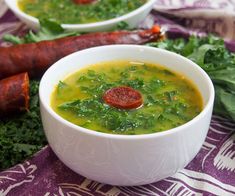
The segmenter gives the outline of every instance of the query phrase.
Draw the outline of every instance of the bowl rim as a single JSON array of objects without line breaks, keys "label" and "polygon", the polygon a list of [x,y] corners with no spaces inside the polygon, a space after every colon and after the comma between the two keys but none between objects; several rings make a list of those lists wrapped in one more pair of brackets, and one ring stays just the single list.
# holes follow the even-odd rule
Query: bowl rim
[{"label": "bowl rim", "polygon": [[[131,140],[148,139],[158,137],[162,137],[176,133],[188,128],[190,126],[206,116],[210,111],[211,107],[213,108],[215,93],[213,84],[210,78],[204,70],[198,65],[192,61],[180,55],[170,51],[163,49],[146,46],[138,45],[108,45],[106,46],[101,46],[85,49],[71,54],[61,59],[55,63],[46,71],[41,79],[39,87],[39,93],[40,105],[42,104],[48,113],[56,120],[77,131],[93,136],[120,140]],[[202,75],[206,79],[209,90],[209,97],[202,110],[199,114],[189,121],[177,127],[160,132],[146,134],[134,135],[126,135],[106,133],[96,131],[85,128],[74,124],[68,121],[59,115],[51,108],[50,103],[47,103],[42,95],[43,90],[42,85],[44,83],[48,83],[49,77],[47,76],[49,72],[55,68],[53,67],[58,67],[66,59],[71,58],[75,56],[79,53],[84,53],[94,50],[98,50],[104,48],[108,50],[115,48],[119,48],[122,47],[126,47],[139,49],[144,50],[155,50],[170,55],[174,56],[181,59],[186,62],[192,65],[194,69],[198,69]],[[197,87],[199,86],[195,84]]]},{"label": "bowl rim", "polygon": [[[119,22],[124,21],[138,14],[152,6],[153,6],[156,0],[148,0],[148,1],[138,8],[128,13],[118,17],[98,22],[89,23],[81,24],[61,24],[61,26],[65,29],[82,28],[80,29],[92,28],[114,24]],[[32,15],[27,14],[18,8],[17,3],[18,0],[14,0],[8,1],[10,0],[5,0],[5,2],[10,9],[17,14],[23,18],[32,22],[38,25],[39,25],[39,21],[36,17],[30,16]]]}]

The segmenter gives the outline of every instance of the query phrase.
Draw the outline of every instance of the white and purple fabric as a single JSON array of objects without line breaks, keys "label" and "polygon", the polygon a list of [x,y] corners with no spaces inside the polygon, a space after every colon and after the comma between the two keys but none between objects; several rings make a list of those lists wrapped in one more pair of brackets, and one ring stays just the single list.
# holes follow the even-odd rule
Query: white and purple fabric
[{"label": "white and purple fabric", "polygon": [[[93,195],[102,196],[106,195],[111,196],[125,196],[132,195],[141,196],[164,195],[176,196],[211,195],[228,196],[235,195],[235,123],[227,119],[217,116],[213,116],[207,137],[200,151],[197,155],[184,169],[179,171],[175,175],[155,183],[147,185],[132,187],[116,187],[91,181],[75,173],[65,166],[56,156],[52,151],[48,145],[30,159],[7,170],[0,172],[0,195],[18,196],[27,195],[37,196],[38,195],[53,196],[62,195],[60,196],[80,195],[89,196]],[[191,34],[204,36],[207,32],[212,32],[224,38],[230,50],[235,51],[235,1],[229,0],[157,0],[154,10],[147,20],[144,25],[150,25],[153,20],[163,25],[171,37],[185,37]],[[17,20],[15,16],[9,11],[1,0],[0,1],[0,45],[5,45],[1,40],[3,34],[8,33],[20,34],[28,28]]]}]

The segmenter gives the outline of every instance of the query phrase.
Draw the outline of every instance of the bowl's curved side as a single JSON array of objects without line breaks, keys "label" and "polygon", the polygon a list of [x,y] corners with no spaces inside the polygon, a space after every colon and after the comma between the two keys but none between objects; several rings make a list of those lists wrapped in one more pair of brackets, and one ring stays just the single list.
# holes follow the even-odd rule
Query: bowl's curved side
[{"label": "bowl's curved side", "polygon": [[[177,170],[181,169],[193,159],[201,147],[205,139],[210,123],[212,113],[214,97],[214,90],[212,82],[206,73],[198,66],[191,61],[174,53],[163,50],[145,46],[125,45],[113,45],[93,48],[81,51],[68,56],[62,59],[48,69],[41,80],[39,92],[41,113],[43,124],[48,141],[53,150],[62,161],[69,167],[76,172],[90,179],[108,184],[128,186],[137,185],[148,184],[174,174]],[[192,120],[183,125],[167,131],[153,134],[131,136],[106,134],[88,130],[84,128],[77,126],[65,120],[56,114],[50,106],[50,96],[53,89],[58,82],[69,74],[85,66],[99,62],[113,60],[117,59],[158,63],[175,71],[182,73],[190,78],[198,87],[202,95],[204,103],[204,108],[202,112]]]},{"label": "bowl's curved side", "polygon": [[147,138],[136,140],[126,140],[101,137],[97,137],[94,135],[88,135],[62,123],[52,123],[56,120],[50,115],[42,105],[41,111],[44,128],[50,146],[62,162],[72,170],[88,178],[102,183],[121,186],[132,186],[152,183],[173,175],[179,170],[185,167],[196,155],[200,149],[205,139],[209,126],[212,108],[205,117],[191,125],[190,128],[159,137]]},{"label": "bowl's curved side", "polygon": [[19,0],[5,0],[5,3],[12,12],[24,23],[29,27],[34,30],[40,29],[39,28],[39,23],[37,19],[31,16],[26,14],[20,10],[17,4],[17,1]]},{"label": "bowl's curved side", "polygon": [[[132,28],[136,27],[138,23],[142,21],[146,17],[153,7],[156,0],[150,0],[147,2],[142,6],[131,12],[119,17],[104,21],[94,23],[82,24],[62,24],[62,27],[67,30],[71,30],[70,31],[74,30],[82,32],[87,32],[104,31],[111,30],[116,27],[117,24],[122,21],[126,22],[129,26],[131,28]],[[17,4],[18,0],[14,0],[8,1],[10,0],[4,0],[7,5],[21,21],[25,23],[26,25],[35,30],[39,29],[39,23],[38,19],[27,14],[20,10]]]}]

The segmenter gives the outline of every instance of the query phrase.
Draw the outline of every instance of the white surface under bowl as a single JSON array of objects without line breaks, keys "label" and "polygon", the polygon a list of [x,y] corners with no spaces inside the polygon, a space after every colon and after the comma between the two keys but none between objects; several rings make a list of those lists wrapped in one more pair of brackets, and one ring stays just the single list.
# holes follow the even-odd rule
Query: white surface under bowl
[{"label": "white surface under bowl", "polygon": [[[142,21],[146,17],[153,7],[154,4],[156,0],[148,0],[144,5],[136,9],[135,10],[124,15],[113,19],[103,21],[94,23],[80,24],[62,24],[62,27],[67,30],[75,30],[79,32],[88,32],[103,31],[110,30],[116,27],[118,23],[122,21],[126,22],[129,26],[131,28],[136,27],[138,23]],[[8,6],[14,13],[19,19],[31,28],[35,30],[39,28],[39,23],[38,19],[34,17],[27,14],[20,10],[17,4],[18,0],[5,0],[5,2]]]},{"label": "white surface under bowl", "polygon": [[[195,157],[202,145],[208,132],[213,107],[214,95],[214,90],[212,82],[206,73],[197,65],[191,61],[181,56],[171,52],[146,46],[128,45],[114,45],[112,46],[105,46],[88,49],[74,53],[60,60],[49,68],[44,75],[41,80],[39,92],[41,113],[44,129],[50,146],[62,162],[74,171],[90,179],[107,184],[127,186],[147,184],[160,180],[173,174],[184,167]],[[86,129],[71,123],[67,121],[54,112],[50,105],[50,99],[53,91],[58,82],[70,74],[86,66],[100,62],[114,60],[127,60],[153,63],[162,65],[173,71],[179,72],[193,81],[200,91],[203,98],[203,110],[200,114],[190,121],[183,125],[167,131],[157,133],[142,135],[118,135],[102,133]]]}]

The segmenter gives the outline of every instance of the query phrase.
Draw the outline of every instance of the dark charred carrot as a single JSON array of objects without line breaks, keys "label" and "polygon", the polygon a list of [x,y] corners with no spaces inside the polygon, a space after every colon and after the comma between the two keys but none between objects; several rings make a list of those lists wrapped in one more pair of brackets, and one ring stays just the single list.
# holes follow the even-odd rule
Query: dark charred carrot
[{"label": "dark charred carrot", "polygon": [[109,105],[120,109],[135,109],[141,106],[143,102],[143,100],[141,94],[136,90],[130,87],[124,86],[119,86],[121,87],[117,87],[107,90],[103,96],[103,98],[104,102]]},{"label": "dark charred carrot", "polygon": [[23,73],[16,75],[0,80],[0,116],[6,115],[13,112],[16,112],[28,110],[29,106],[29,81],[28,74],[26,73]]},{"label": "dark charred carrot", "polygon": [[74,0],[72,1],[76,4],[87,4],[92,3],[98,0]]},{"label": "dark charred carrot", "polygon": [[36,43],[25,44],[8,47],[0,47],[0,79],[13,75],[24,72],[28,72],[30,77],[40,77],[47,69],[49,67],[58,60],[67,55],[80,50],[92,47],[105,45],[120,44],[143,44],[152,41],[160,39],[161,36],[159,32],[152,29],[146,29],[148,30],[128,31],[104,32],[85,34],[84,35],[68,37],[50,41],[44,41]]}]

